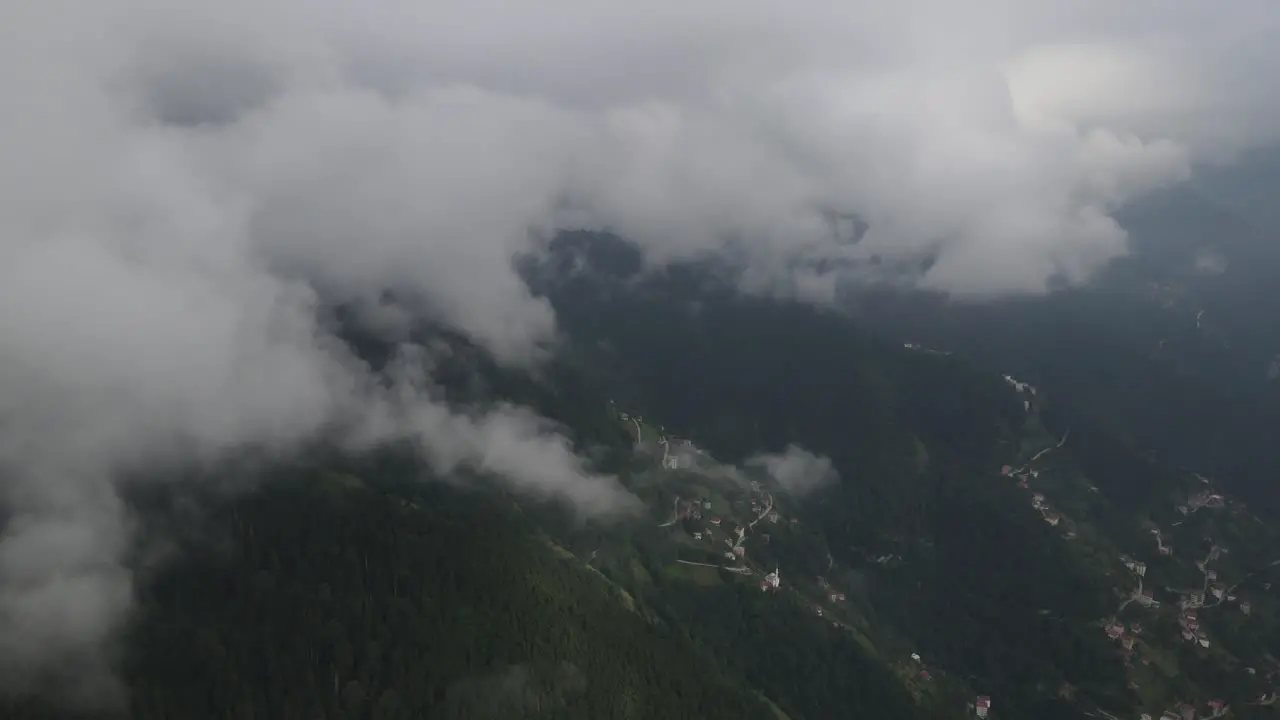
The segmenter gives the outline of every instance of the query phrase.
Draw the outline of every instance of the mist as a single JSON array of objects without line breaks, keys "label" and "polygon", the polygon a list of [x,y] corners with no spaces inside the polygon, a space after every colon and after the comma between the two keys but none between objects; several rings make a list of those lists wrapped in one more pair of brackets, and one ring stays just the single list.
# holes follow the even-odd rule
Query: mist
[{"label": "mist", "polygon": [[768,453],[755,455],[744,462],[747,467],[759,467],[765,470],[784,492],[794,496],[801,496],[839,481],[839,474],[834,468],[831,459],[825,456],[817,455],[795,444],[790,444],[782,453]]},{"label": "mist", "polygon": [[[511,260],[556,227],[608,228],[638,243],[653,265],[733,247],[750,267],[750,291],[830,301],[835,279],[795,270],[795,257],[914,265],[918,285],[971,298],[1043,292],[1053,283],[1082,283],[1127,249],[1127,239],[1111,214],[1134,197],[1189,177],[1196,169],[1275,142],[1277,13],[1259,0],[1209,7],[1163,2],[913,2],[890,9],[877,3],[651,2],[560,0],[544,3],[289,0],[37,2],[0,1],[0,89],[9,110],[0,150],[0,498],[11,515],[0,541],[0,690],[22,690],[51,672],[74,675],[87,703],[113,701],[110,638],[130,610],[133,579],[121,560],[134,534],[114,478],[126,470],[192,459],[214,461],[249,445],[286,453],[334,426],[352,428],[352,443],[415,437],[438,470],[479,467],[532,494],[563,498],[586,513],[622,513],[635,502],[612,478],[594,475],[555,428],[522,407],[470,412],[439,403],[427,383],[405,379],[389,386],[316,320],[319,308],[396,293],[416,303],[407,310],[457,328],[508,365],[534,365],[557,336],[554,313],[519,280]],[[855,243],[832,230],[832,213],[858,216],[871,228]]]}]

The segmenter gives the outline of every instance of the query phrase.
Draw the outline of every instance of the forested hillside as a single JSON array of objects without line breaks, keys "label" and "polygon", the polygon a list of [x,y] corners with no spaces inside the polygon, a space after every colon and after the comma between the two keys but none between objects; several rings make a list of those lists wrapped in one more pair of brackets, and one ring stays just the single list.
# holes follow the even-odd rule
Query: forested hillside
[{"label": "forested hillside", "polygon": [[[117,717],[146,718],[777,718],[759,697],[727,675],[677,627],[661,621],[545,538],[508,501],[435,485],[369,484],[351,475],[310,470],[216,509],[182,543],[182,559],[145,584],[136,625],[130,629],[124,671],[132,706]],[[7,717],[61,717],[62,713],[12,712]]]},{"label": "forested hillside", "polygon": [[[787,563],[858,588],[857,620],[878,648],[904,654],[913,649],[962,677],[968,690],[1000,697],[1000,717],[1075,718],[1082,712],[1129,712],[1231,692],[1237,707],[1267,694],[1243,667],[1271,662],[1244,636],[1226,635],[1231,645],[1177,667],[1161,655],[1183,640],[1168,630],[1120,653],[1102,629],[1137,591],[1122,560],[1137,548],[1149,553],[1152,534],[1169,541],[1196,538],[1188,553],[1205,554],[1213,544],[1238,546],[1236,580],[1269,572],[1271,557],[1242,556],[1270,526],[1235,505],[1211,525],[1187,523],[1187,501],[1205,483],[1170,459],[1236,451],[1242,456],[1213,470],[1241,467],[1261,456],[1264,423],[1240,433],[1240,411],[1209,386],[1202,395],[1180,392],[1186,382],[1139,364],[1110,366],[1104,352],[1046,362],[1047,330],[1008,337],[1009,366],[991,363],[995,351],[970,354],[880,340],[843,313],[740,296],[722,269],[692,265],[645,276],[617,239],[580,233],[559,239],[564,266],[575,269],[543,284],[583,364],[628,407],[661,419],[669,432],[693,438],[731,462],[795,442],[830,458],[843,480],[802,501],[804,529],[811,555]],[[1161,572],[1180,607],[1199,572],[1189,559],[1163,562]],[[1168,451],[1170,440],[1211,422],[1187,405],[1200,398],[1218,424],[1211,439],[1198,438],[1188,456]],[[920,698],[923,704],[949,697],[947,709],[963,707],[964,688],[938,682],[934,671]],[[1062,341],[1102,351],[1080,316],[1067,313],[1081,332]],[[1254,497],[1262,490],[1247,477],[1225,476],[1220,487]],[[1000,466],[1021,466],[1021,482],[1000,479]],[[1133,669],[1159,662],[1163,672],[1156,681]],[[1022,385],[1000,371],[1035,380],[1042,392]],[[1151,402],[1122,415],[1120,402]],[[1255,620],[1254,632],[1269,632],[1269,621]]]},{"label": "forested hillside", "polygon": [[[1169,463],[1142,444],[1151,430],[1101,420],[1089,394],[1063,397],[1056,374],[1101,372],[1099,364],[1040,366],[1041,388],[983,366],[984,357],[892,343],[845,314],[798,303],[744,297],[723,269],[691,264],[647,274],[628,245],[608,236],[569,233],[558,240],[549,264],[524,267],[534,287],[554,304],[564,341],[536,373],[504,367],[462,335],[440,326],[418,327],[412,340],[440,348],[429,369],[441,397],[465,407],[517,402],[553,420],[597,471],[611,473],[643,502],[638,516],[587,521],[559,503],[518,495],[485,477],[437,478],[399,449],[352,457],[327,449],[241,477],[241,494],[198,494],[150,485],[130,496],[134,511],[173,551],[140,575],[137,613],[121,638],[121,673],[130,705],[103,718],[752,718],[780,720],[963,718],[981,698],[995,699],[989,717],[1057,719],[1155,712],[1184,703],[1230,702],[1239,717],[1258,717],[1280,686],[1280,627],[1269,586],[1279,534],[1212,481]],[[338,313],[348,339],[376,368],[391,354],[391,344]],[[759,458],[810,458],[826,475],[798,486]],[[5,708],[11,718],[63,717],[66,708],[36,707],[24,699]]]}]

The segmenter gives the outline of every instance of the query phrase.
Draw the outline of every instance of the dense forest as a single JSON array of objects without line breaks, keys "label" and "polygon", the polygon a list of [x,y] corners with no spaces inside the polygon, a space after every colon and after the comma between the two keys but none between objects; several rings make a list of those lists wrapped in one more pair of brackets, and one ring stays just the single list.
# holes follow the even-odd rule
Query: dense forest
[{"label": "dense forest", "polygon": [[[1077,718],[1082,708],[1131,712],[1177,694],[1220,692],[1239,705],[1265,687],[1237,667],[1280,650],[1280,632],[1260,599],[1257,622],[1215,617],[1205,622],[1241,655],[1225,660],[1184,646],[1157,658],[1177,670],[1140,693],[1129,666],[1100,629],[1120,600],[1119,548],[1152,546],[1148,524],[1168,515],[1197,482],[1150,450],[1198,423],[1181,403],[1218,396],[1214,389],[1162,398],[1186,380],[1124,353],[1119,371],[1104,356],[1045,362],[1058,345],[1027,326],[1024,341],[951,354],[910,351],[841,312],[739,294],[725,268],[690,264],[644,274],[638,254],[614,237],[582,233],[561,235],[547,264],[525,266],[531,285],[554,305],[564,338],[556,354],[533,373],[507,368],[449,328],[422,326],[412,340],[449,348],[433,358],[432,375],[444,399],[470,407],[503,401],[526,405],[558,423],[577,451],[666,514],[688,492],[709,492],[696,473],[654,473],[656,458],[619,410],[656,419],[665,435],[692,439],[716,461],[738,469],[752,456],[796,445],[829,459],[838,479],[801,496],[773,490],[789,518],[750,545],[752,563],[785,569],[786,584],[775,594],[717,564],[726,548],[686,543],[702,525],[642,517],[607,523],[587,522],[559,504],[523,498],[480,476],[450,483],[425,481],[426,469],[398,448],[352,459],[321,448],[293,464],[259,469],[241,494],[198,496],[154,484],[130,497],[141,523],[157,525],[174,545],[170,560],[141,574],[133,623],[123,632],[121,672],[130,704],[103,718],[724,718],[774,720],[960,718],[979,693],[999,698],[998,718]],[[1054,498],[1079,516],[1082,541],[1072,544],[1028,507],[1025,493],[999,474],[1001,465],[1067,439],[1072,443],[1054,458]],[[1263,584],[1244,570],[1265,566],[1276,537],[1269,529],[1203,516],[1186,520],[1192,555],[1210,552],[1209,535],[1239,547],[1228,562],[1248,591]],[[392,346],[337,310],[346,338],[375,368],[391,356]],[[1043,391],[1033,406],[995,371],[996,348],[1005,348],[1011,372],[1033,372]],[[1186,584],[1200,580],[1190,561],[1152,559],[1152,583]],[[64,717],[66,708],[36,706],[26,697],[0,708],[6,718]],[[823,574],[849,593],[827,617],[815,611],[827,586]],[[1213,400],[1223,439],[1249,414]],[[1172,618],[1151,619],[1151,632],[1177,636]],[[1257,429],[1242,442],[1243,453],[1261,453]],[[1137,427],[1155,410],[1168,417]],[[707,564],[695,574],[676,561]],[[1207,453],[1229,444],[1198,444]]]},{"label": "dense forest", "polygon": [[990,478],[1023,428],[1023,407],[997,374],[980,372],[952,357],[907,352],[854,327],[847,317],[798,304],[743,298],[713,276],[687,268],[634,281],[629,292],[602,290],[611,272],[628,272],[624,251],[582,236],[565,238],[563,252],[581,253],[603,266],[546,288],[567,330],[606,347],[582,347],[590,367],[609,369],[601,380],[633,406],[662,417],[678,433],[695,437],[726,457],[737,458],[797,441],[831,458],[845,481],[809,504],[812,518],[834,557],[857,566],[863,548],[887,549],[909,557],[913,570],[904,578],[886,574],[871,586],[870,609],[885,625],[903,629],[927,651],[979,677],[996,678],[1003,709],[1017,717],[1077,717],[1070,703],[1045,701],[1043,689],[1067,682],[1100,704],[1119,708],[1131,702],[1115,653],[1083,627],[1105,613],[1108,591],[1039,521],[1017,511],[1014,498],[992,488]]},{"label": "dense forest", "polygon": [[[460,492],[438,484],[381,488],[348,475],[317,471],[265,485],[262,490],[216,508],[184,542],[182,559],[144,585],[123,668],[132,703],[120,717],[162,718],[774,718],[763,701],[726,675],[677,628],[651,617],[629,597],[577,563],[569,562],[512,506],[481,494]],[[12,710],[10,717],[41,717]]]}]

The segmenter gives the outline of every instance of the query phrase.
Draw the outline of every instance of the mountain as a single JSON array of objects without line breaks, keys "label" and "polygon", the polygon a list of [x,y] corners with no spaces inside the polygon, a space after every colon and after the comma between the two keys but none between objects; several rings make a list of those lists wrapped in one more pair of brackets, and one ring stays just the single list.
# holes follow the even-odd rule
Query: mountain
[{"label": "mountain", "polygon": [[[979,694],[999,696],[1004,717],[1079,717],[1080,711],[1122,713],[1226,696],[1239,709],[1268,689],[1249,680],[1269,665],[1275,627],[1256,610],[1270,588],[1252,585],[1248,621],[1239,609],[1213,611],[1234,618],[1213,627],[1213,655],[1188,652],[1172,607],[1137,617],[1132,599],[1143,581],[1162,584],[1156,594],[1167,606],[1186,601],[1186,588],[1212,589],[1200,561],[1240,588],[1270,571],[1275,533],[1240,500],[1266,495],[1252,477],[1204,479],[1141,441],[1164,433],[1145,426],[1159,417],[1135,413],[1128,427],[1076,396],[1088,384],[1033,384],[981,356],[885,341],[845,313],[742,297],[712,268],[685,267],[643,278],[611,239],[586,235],[563,238],[560,250],[577,270],[569,279],[544,285],[569,335],[591,339],[577,349],[626,406],[662,421],[666,432],[699,440],[718,458],[738,463],[755,451],[780,452],[792,442],[830,458],[843,480],[801,501],[810,555],[790,558],[787,565],[859,588],[854,624],[866,628],[876,648],[895,648],[898,660],[913,650],[949,672],[966,676],[936,697],[954,709]],[[1262,459],[1262,425],[1232,438],[1233,425],[1217,429],[1221,449],[1244,451],[1240,466]],[[1119,652],[1103,627],[1114,618],[1156,624],[1131,653]],[[1163,399],[1159,413],[1201,397],[1215,418],[1244,416],[1231,395],[1207,389],[1203,394]],[[1021,369],[1083,374],[1071,364],[1085,361],[1076,354],[1041,365],[1035,352]],[[1146,380],[1147,367],[1138,365],[1110,375],[1136,385]],[[1152,575],[1136,576],[1126,565],[1138,556],[1151,563]],[[1162,556],[1156,537],[1183,550]],[[1001,478],[1002,464],[1022,479]],[[803,591],[821,599],[822,591],[812,584]],[[780,545],[771,537],[764,562]],[[1106,336],[1081,321],[1082,332]],[[1162,673],[1146,672],[1159,658]],[[1260,477],[1266,465],[1247,468]],[[1087,397],[1106,396],[1106,385]]]},{"label": "mountain", "polygon": [[[332,466],[281,469],[258,492],[231,501],[202,498],[198,522],[177,538],[182,559],[145,583],[122,665],[132,698],[127,717],[242,718],[484,718],[635,717],[778,718],[765,700],[720,669],[676,627],[653,615],[624,590],[602,579],[534,526],[517,505],[502,497],[411,481],[405,463],[387,459],[345,472]],[[180,516],[192,498],[148,498],[151,518]],[[66,717],[29,709],[5,717]]]},{"label": "mountain", "polygon": [[1280,467],[1271,439],[1280,425],[1280,371],[1274,370],[1280,347],[1280,297],[1273,290],[1280,282],[1280,226],[1262,224],[1265,218],[1235,210],[1225,199],[1240,170],[1156,193],[1124,209],[1118,217],[1132,237],[1132,255],[1115,263],[1092,284],[1039,297],[1008,299],[977,304],[912,293],[849,291],[844,300],[859,323],[889,340],[950,352],[990,372],[1011,373],[1055,394],[1060,404],[1170,464],[1188,467],[1220,479],[1252,504],[1280,510],[1271,484]]},{"label": "mountain", "polygon": [[[131,707],[86,717],[527,718],[966,718],[982,709],[992,718],[1136,717],[1190,705],[1207,714],[1219,699],[1239,718],[1264,717],[1280,676],[1280,626],[1271,584],[1279,538],[1268,513],[1245,496],[1263,486],[1182,467],[1161,417],[1201,400],[1210,416],[1245,423],[1236,394],[1166,369],[1117,338],[1115,358],[1102,353],[1108,333],[1081,310],[1090,299],[1064,299],[1059,313],[998,304],[967,326],[953,309],[926,323],[922,300],[875,299],[904,325],[868,317],[866,305],[846,311],[742,295],[726,267],[691,262],[648,273],[634,247],[608,234],[566,233],[557,238],[548,259],[524,265],[531,286],[554,306],[564,336],[555,356],[532,372],[504,367],[463,336],[440,327],[422,326],[413,339],[443,349],[429,370],[448,400],[461,406],[499,402],[523,404],[555,422],[596,470],[613,474],[643,503],[639,516],[598,521],[514,491],[482,474],[443,478],[401,447],[352,458],[331,449],[249,470],[253,491],[230,494],[150,485],[130,495],[134,513],[172,546],[165,562],[142,565],[134,623],[121,634],[120,665]],[[386,340],[339,312],[349,342],[377,367],[390,353]],[[24,699],[7,706],[7,717],[65,717],[67,710]],[[1261,427],[1232,440],[1226,425],[1215,448],[1249,453]],[[1016,323],[1008,341],[984,352],[983,341],[1001,337],[995,318]],[[1160,406],[1117,413],[1135,398],[1162,398]],[[907,347],[893,331],[933,333]],[[1032,326],[1049,316],[1067,340]]]}]

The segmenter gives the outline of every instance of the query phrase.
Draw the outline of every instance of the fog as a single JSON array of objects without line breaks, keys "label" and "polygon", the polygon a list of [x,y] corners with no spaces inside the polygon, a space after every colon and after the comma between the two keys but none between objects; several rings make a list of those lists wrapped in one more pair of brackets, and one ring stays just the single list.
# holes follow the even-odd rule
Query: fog
[{"label": "fog", "polygon": [[[927,265],[911,282],[971,299],[1044,291],[1053,283],[1080,283],[1126,250],[1126,237],[1110,215],[1130,199],[1275,140],[1277,12],[1259,0],[1207,6],[1171,2],[1012,1],[878,3],[556,0],[544,3],[293,0],[100,0],[93,2],[0,0],[0,89],[8,109],[0,150],[0,498],[13,515],[0,539],[0,688],[19,689],[51,670],[75,676],[87,702],[112,700],[109,638],[130,607],[131,577],[120,559],[134,536],[114,480],[121,471],[187,459],[216,460],[251,444],[287,453],[326,428],[348,427],[361,442],[415,436],[441,471],[467,466],[501,474],[518,489],[565,499],[586,512],[618,513],[635,502],[613,479],[592,474],[556,430],[524,408],[465,413],[437,402],[427,382],[402,379],[390,389],[317,322],[317,307],[401,292],[417,312],[461,329],[506,364],[532,364],[555,335],[555,315],[513,273],[511,259],[555,227],[608,228],[641,244],[653,264],[734,246],[751,267],[751,291],[829,300],[834,278],[794,276],[795,257]],[[832,213],[857,215],[871,228],[856,244],[832,229]]]}]

